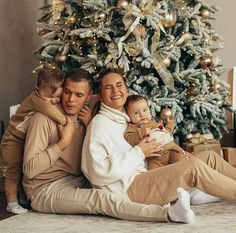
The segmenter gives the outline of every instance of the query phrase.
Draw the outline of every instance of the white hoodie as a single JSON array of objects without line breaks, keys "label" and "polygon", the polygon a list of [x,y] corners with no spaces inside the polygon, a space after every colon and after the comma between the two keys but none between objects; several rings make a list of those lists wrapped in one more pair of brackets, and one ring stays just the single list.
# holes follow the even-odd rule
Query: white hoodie
[{"label": "white hoodie", "polygon": [[87,131],[83,146],[82,157],[82,170],[87,178],[88,178],[94,187],[105,189],[117,194],[127,196],[126,192],[133,181],[136,175],[146,171],[144,160],[145,158],[141,148],[137,146],[132,147],[124,138],[124,134],[127,127],[127,123],[130,119],[127,115],[102,103],[99,113],[95,116],[89,125]]}]

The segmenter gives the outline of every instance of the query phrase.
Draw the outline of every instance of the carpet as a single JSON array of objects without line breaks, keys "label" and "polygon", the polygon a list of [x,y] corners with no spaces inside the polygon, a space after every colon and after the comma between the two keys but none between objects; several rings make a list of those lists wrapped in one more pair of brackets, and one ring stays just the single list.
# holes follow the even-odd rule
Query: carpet
[{"label": "carpet", "polygon": [[135,222],[120,220],[103,216],[79,215],[67,215],[45,214],[30,212],[26,214],[18,215],[11,217],[0,222],[0,233],[45,233],[43,232],[51,233],[110,233],[152,233],[156,232],[161,233],[167,232],[170,233],[174,232],[181,233],[236,233],[236,204],[222,202],[219,203],[216,203],[198,206],[194,206],[193,209],[196,215],[196,220],[194,224],[159,223],[155,222]]}]

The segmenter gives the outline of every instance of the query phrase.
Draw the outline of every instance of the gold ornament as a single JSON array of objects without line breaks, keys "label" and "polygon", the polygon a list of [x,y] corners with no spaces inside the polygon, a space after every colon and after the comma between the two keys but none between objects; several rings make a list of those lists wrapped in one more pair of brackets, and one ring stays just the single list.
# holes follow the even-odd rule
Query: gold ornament
[{"label": "gold ornament", "polygon": [[171,65],[171,61],[169,57],[165,57],[165,59],[164,57],[162,61],[166,68],[167,66],[167,68]]},{"label": "gold ornament", "polygon": [[139,36],[144,37],[146,34],[146,30],[144,26],[140,24],[137,24],[134,30],[133,31],[134,36]]},{"label": "gold ornament", "polygon": [[213,63],[213,58],[211,54],[206,54],[201,58],[200,59],[200,64],[203,69],[206,69],[211,67]]},{"label": "gold ornament", "polygon": [[218,82],[213,83],[209,88],[209,91],[212,92],[218,92],[220,90],[221,86],[222,85]]},{"label": "gold ornament", "polygon": [[199,87],[195,85],[191,85],[187,92],[187,97],[190,98],[197,96],[200,92]]},{"label": "gold ornament", "polygon": [[203,19],[209,19],[211,14],[211,13],[208,9],[204,8],[203,7],[200,11],[200,13]]},{"label": "gold ornament", "polygon": [[168,117],[173,117],[173,113],[171,109],[169,108],[164,108],[161,112],[160,116],[162,120],[166,121]]},{"label": "gold ornament", "polygon": [[117,4],[117,8],[120,10],[125,10],[127,7],[129,3],[127,0],[118,0]]},{"label": "gold ornament", "polygon": [[55,57],[55,62],[58,63],[62,63],[66,61],[67,61],[68,57],[69,56],[65,55],[57,54]]},{"label": "gold ornament", "polygon": [[52,7],[53,11],[57,11],[62,12],[63,11],[65,7],[65,2],[64,4],[63,0],[53,0],[52,3]]},{"label": "gold ornament", "polygon": [[76,17],[71,15],[66,18],[66,23],[69,24],[74,24],[76,21]]},{"label": "gold ornament", "polygon": [[162,22],[164,26],[164,27],[168,28],[172,27],[176,24],[177,20],[177,15],[175,10],[171,9],[165,14],[163,21],[162,19]]}]

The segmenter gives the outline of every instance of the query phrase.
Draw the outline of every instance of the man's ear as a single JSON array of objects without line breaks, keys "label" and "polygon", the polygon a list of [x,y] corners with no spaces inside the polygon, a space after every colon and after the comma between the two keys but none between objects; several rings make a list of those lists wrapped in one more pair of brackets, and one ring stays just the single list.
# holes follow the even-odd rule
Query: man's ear
[{"label": "man's ear", "polygon": [[91,101],[90,100],[92,96],[92,91],[90,91],[87,98],[87,101]]}]

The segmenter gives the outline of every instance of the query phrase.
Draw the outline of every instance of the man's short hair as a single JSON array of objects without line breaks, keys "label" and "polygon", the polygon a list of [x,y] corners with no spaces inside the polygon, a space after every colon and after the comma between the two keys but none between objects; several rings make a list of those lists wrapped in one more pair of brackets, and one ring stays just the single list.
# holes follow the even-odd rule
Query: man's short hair
[{"label": "man's short hair", "polygon": [[63,76],[58,70],[50,68],[43,68],[38,72],[36,84],[37,88],[41,90],[47,87],[48,87],[52,90],[53,94],[56,90],[56,89],[62,85],[64,81],[64,77]]},{"label": "man's short hair", "polygon": [[74,69],[70,72],[67,74],[65,79],[69,78],[70,79],[74,82],[87,81],[89,84],[90,90],[94,89],[93,88],[93,80],[89,72],[86,70],[82,68],[76,68]]},{"label": "man's short hair", "polygon": [[129,107],[130,104],[138,102],[142,100],[146,101],[148,104],[147,98],[143,96],[139,95],[129,95],[127,98],[126,103],[124,105],[125,110],[127,111]]}]

